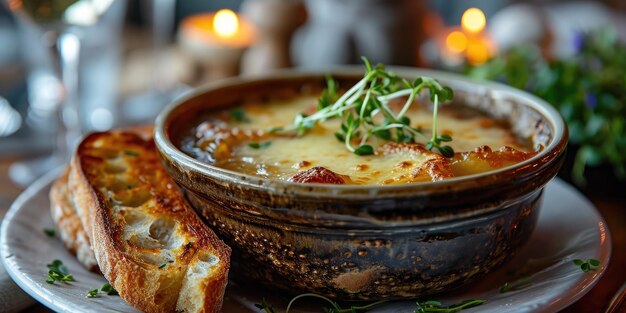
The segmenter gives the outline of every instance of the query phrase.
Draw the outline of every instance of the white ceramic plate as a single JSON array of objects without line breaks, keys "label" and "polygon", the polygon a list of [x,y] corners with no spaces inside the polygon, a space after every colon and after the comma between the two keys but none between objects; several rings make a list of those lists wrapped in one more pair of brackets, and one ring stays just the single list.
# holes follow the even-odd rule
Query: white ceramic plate
[{"label": "white ceramic plate", "polygon": [[[448,305],[468,299],[486,299],[486,304],[462,312],[555,312],[571,304],[588,292],[599,279],[606,268],[611,255],[611,239],[605,222],[590,202],[574,189],[556,178],[548,184],[538,224],[529,242],[510,263],[476,283],[455,292],[432,297]],[[0,234],[0,254],[7,271],[20,287],[40,302],[54,310],[64,312],[136,312],[118,296],[103,296],[91,299],[85,297],[88,290],[96,288],[107,282],[103,277],[85,270],[64,248],[61,242],[44,234],[43,229],[54,227],[49,212],[48,192],[52,181],[58,176],[59,170],[44,177],[27,189],[14,203],[5,217]],[[285,307],[286,299],[260,291],[248,291],[231,284],[227,290],[224,312],[259,311],[253,306],[264,297],[281,313]],[[70,284],[57,283],[53,285],[45,283],[47,272],[46,264],[55,259],[62,260],[76,280]],[[415,301],[391,302],[378,307],[371,312],[413,312],[416,308]],[[522,276],[529,276],[532,285],[517,291],[500,293],[499,289],[507,281],[512,281]],[[600,260],[601,267],[585,274],[571,261],[577,258],[583,259],[594,258]],[[323,302],[308,302],[303,305],[328,306]]]}]

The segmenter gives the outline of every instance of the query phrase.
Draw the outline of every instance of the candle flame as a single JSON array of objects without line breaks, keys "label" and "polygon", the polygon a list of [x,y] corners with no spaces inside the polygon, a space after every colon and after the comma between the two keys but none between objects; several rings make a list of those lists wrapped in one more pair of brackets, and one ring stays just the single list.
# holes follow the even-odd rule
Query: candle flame
[{"label": "candle flame", "polygon": [[462,16],[461,23],[463,29],[471,33],[476,33],[481,32],[485,28],[486,22],[486,18],[484,14],[480,9],[476,8],[469,8],[464,12]]},{"label": "candle flame", "polygon": [[459,31],[452,31],[446,38],[446,45],[450,51],[456,53],[460,53],[466,50],[468,41],[467,42],[467,38],[464,33],[463,33]]},{"label": "candle flame", "polygon": [[232,10],[226,9],[222,9],[216,13],[213,19],[213,27],[217,35],[221,37],[231,37],[235,35],[238,29],[239,25],[238,17]]}]

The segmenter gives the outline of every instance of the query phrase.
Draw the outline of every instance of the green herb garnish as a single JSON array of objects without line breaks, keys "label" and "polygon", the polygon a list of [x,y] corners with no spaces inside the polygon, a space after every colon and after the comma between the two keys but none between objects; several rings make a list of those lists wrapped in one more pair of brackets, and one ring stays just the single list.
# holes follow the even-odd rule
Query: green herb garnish
[{"label": "green herb garnish", "polygon": [[55,229],[49,229],[47,228],[42,231],[49,237],[55,237],[56,233]]},{"label": "green herb garnish", "polygon": [[284,130],[284,128],[282,127],[274,127],[270,129],[269,132],[270,133],[274,133],[279,132]]},{"label": "green herb garnish", "polygon": [[249,147],[255,149],[264,149],[270,146],[271,145],[271,141],[267,141],[265,142],[252,142],[248,144]]},{"label": "green herb garnish", "polygon": [[136,157],[139,156],[139,153],[135,151],[130,150],[126,150],[124,151],[125,155],[130,156]]},{"label": "green herb garnish", "polygon": [[514,291],[520,290],[532,285],[532,282],[530,281],[530,277],[525,276],[525,277],[520,278],[510,283],[509,282],[505,282],[500,289],[500,293],[504,293]]},{"label": "green herb garnish", "polygon": [[232,121],[239,122],[250,122],[250,120],[245,111],[243,107],[238,107],[230,110],[230,118]]},{"label": "green herb garnish", "polygon": [[108,295],[119,295],[119,294],[109,283],[105,283],[100,289],[101,291],[106,293]]},{"label": "green herb garnish", "polygon": [[48,270],[48,276],[46,282],[50,284],[54,284],[57,281],[63,282],[67,282],[74,281],[73,275],[70,275],[67,269],[60,260],[54,260],[51,264],[47,264]]},{"label": "green herb garnish", "polygon": [[[437,114],[439,103],[453,99],[453,91],[448,87],[443,86],[436,80],[429,77],[419,77],[412,82],[385,70],[381,63],[373,67],[367,58],[363,58],[366,71],[364,77],[341,96],[337,95],[337,85],[333,79],[327,79],[328,88],[323,92],[318,102],[318,110],[309,116],[303,114],[297,115],[292,126],[284,128],[285,131],[295,131],[298,136],[303,135],[317,124],[332,118],[340,118],[342,122],[340,130],[335,134],[336,138],[345,144],[348,150],[359,155],[366,155],[373,154],[374,150],[368,141],[373,137],[398,142],[421,142],[427,145],[428,150],[436,149],[447,158],[454,154],[453,148],[440,144],[453,140],[449,135],[437,135]],[[423,135],[419,128],[411,127],[409,118],[405,115],[419,94],[425,89],[429,91],[430,99],[433,104],[433,124],[432,135],[430,139]],[[393,112],[389,105],[392,100],[407,97],[406,101],[398,113]],[[355,148],[354,141],[358,142]]]},{"label": "green herb garnish", "polygon": [[119,295],[119,294],[109,283],[105,283],[100,289],[95,289],[88,291],[87,295],[85,296],[88,298],[94,298],[99,297],[99,293],[102,292],[112,296]]},{"label": "green herb garnish", "polygon": [[576,265],[580,267],[582,271],[586,273],[590,271],[591,270],[596,270],[600,265],[600,261],[596,259],[589,259],[585,260],[579,259],[574,259],[573,262]]},{"label": "green herb garnish", "polygon": [[167,263],[163,263],[159,265],[158,268],[161,269],[165,267],[166,267]]},{"label": "green herb garnish", "polygon": [[451,313],[470,308],[478,306],[484,304],[487,300],[467,300],[460,303],[445,307],[438,301],[430,300],[423,302],[416,302],[418,308],[413,312],[418,313],[429,313],[433,312],[442,313]]},{"label": "green herb garnish", "polygon": [[[311,297],[321,299],[331,304],[331,308],[325,307],[322,308],[322,311],[326,313],[349,313],[364,312],[369,310],[376,306],[386,302],[385,300],[372,303],[360,306],[352,306],[348,308],[343,308],[336,302],[326,297],[316,294],[310,293],[306,293],[297,296],[291,299],[286,309],[285,313],[289,313],[292,306],[296,301],[302,298]],[[268,313],[276,313],[273,307],[266,302],[264,297],[261,304],[256,304],[254,305],[262,311]]]},{"label": "green herb garnish", "polygon": [[93,290],[89,290],[86,295],[87,298],[94,298],[98,297],[99,290],[97,289],[91,289]]},{"label": "green herb garnish", "polygon": [[261,304],[256,303],[254,304],[258,309],[267,313],[276,313],[272,306],[267,303],[265,298],[263,298]]},{"label": "green herb garnish", "polygon": [[364,155],[370,155],[374,154],[374,150],[372,146],[368,145],[362,145],[357,148],[356,148],[354,152],[355,154],[363,156]]},{"label": "green herb garnish", "polygon": [[322,94],[318,100],[317,111],[321,110],[335,103],[339,99],[338,92],[338,85],[336,81],[332,77],[328,76],[326,79],[327,87],[322,93]]},{"label": "green herb garnish", "polygon": [[[317,294],[309,293],[305,293],[292,298],[288,304],[285,313],[289,313],[292,306],[298,299],[309,297],[321,299],[329,303],[331,307],[323,307],[322,311],[326,313],[349,313],[364,312],[388,301],[385,300],[379,301],[368,304],[357,306],[351,306],[348,308],[343,308],[336,302],[326,297]],[[460,303],[445,307],[439,301],[429,300],[430,301],[416,302],[417,306],[415,313],[429,313],[433,312],[444,313],[451,313],[485,304],[487,300],[468,300]],[[275,309],[263,298],[261,304],[254,304],[258,309],[267,313],[276,313]]]},{"label": "green herb garnish", "polygon": [[348,308],[341,308],[338,303],[326,297],[317,294],[309,293],[305,293],[292,298],[288,305],[285,313],[288,313],[290,310],[292,305],[299,299],[307,297],[319,298],[331,304],[331,308],[324,307],[323,310],[326,313],[355,313],[361,311],[366,311],[376,306],[386,302],[385,300],[371,303],[366,305],[360,306],[352,306]]}]

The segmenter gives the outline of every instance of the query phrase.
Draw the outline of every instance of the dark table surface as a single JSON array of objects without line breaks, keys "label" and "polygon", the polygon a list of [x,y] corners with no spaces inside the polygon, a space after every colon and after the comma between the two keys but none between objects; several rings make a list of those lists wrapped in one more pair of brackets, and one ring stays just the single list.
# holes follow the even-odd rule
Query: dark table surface
[{"label": "dark table surface", "polygon": [[[593,289],[570,307],[566,308],[563,312],[599,312],[603,311],[612,297],[626,281],[626,235],[626,186],[621,193],[608,192],[604,190],[596,191],[589,189],[583,191],[604,217],[609,227],[613,242],[613,254],[609,265],[604,275]],[[8,176],[9,165],[20,158],[0,158],[0,216],[3,216],[14,198],[18,196],[22,189],[11,182]],[[52,312],[41,304],[36,304],[23,312]],[[224,308],[224,312],[237,312],[239,308]]]}]

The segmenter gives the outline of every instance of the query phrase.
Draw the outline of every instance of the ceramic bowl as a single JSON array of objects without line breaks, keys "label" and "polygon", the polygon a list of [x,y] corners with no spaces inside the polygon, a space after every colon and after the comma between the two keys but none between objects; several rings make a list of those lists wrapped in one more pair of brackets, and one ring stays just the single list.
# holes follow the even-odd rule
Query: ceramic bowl
[{"label": "ceramic bowl", "polygon": [[199,89],[189,96],[172,104],[161,113],[156,122],[155,139],[165,168],[185,191],[192,206],[233,250],[231,277],[256,281],[290,294],[311,292],[342,300],[368,300],[406,298],[446,291],[474,281],[505,262],[527,241],[536,224],[543,186],[556,175],[562,163],[567,141],[567,129],[557,111],[540,99],[521,91],[500,84],[471,80],[462,76],[440,72],[401,68],[392,69],[396,73],[411,79],[421,75],[434,77],[455,90],[454,105],[473,107],[509,124],[518,136],[531,139],[534,145],[543,147],[537,155],[518,164],[489,172],[440,181],[389,186],[361,186],[317,184],[301,184],[255,177],[215,167],[192,158],[180,150],[180,142],[203,117],[211,111],[276,97],[286,98],[322,91],[325,75],[330,74],[345,87],[362,78],[362,68],[347,68],[330,72],[310,73],[287,71],[261,77],[231,79]]}]

